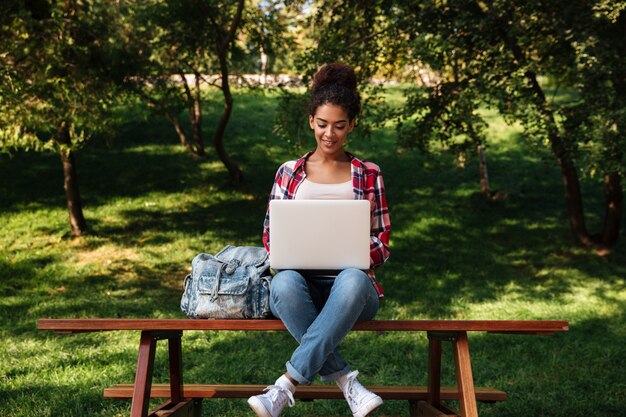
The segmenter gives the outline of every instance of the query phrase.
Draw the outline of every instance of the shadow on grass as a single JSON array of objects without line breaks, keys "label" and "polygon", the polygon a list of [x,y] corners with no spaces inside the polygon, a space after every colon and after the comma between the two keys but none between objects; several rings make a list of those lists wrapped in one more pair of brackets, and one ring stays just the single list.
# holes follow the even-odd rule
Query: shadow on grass
[{"label": "shadow on grass", "polygon": [[[23,413],[11,414],[18,410],[31,409],[37,411],[39,416],[71,417],[78,416],[90,416],[123,415],[128,413],[128,407],[122,402],[114,402],[102,398],[100,393],[93,391],[92,387],[86,387],[81,384],[63,385],[41,383],[25,387],[4,390],[0,390],[0,395],[7,400],[2,404],[9,411],[9,415],[27,416]],[[107,409],[103,410],[104,403],[109,403]],[[42,400],[46,402],[43,406]]]},{"label": "shadow on grass", "polygon": [[123,246],[135,246],[139,244],[165,244],[180,239],[180,234],[189,235],[202,235],[209,232],[220,237],[220,241],[236,243],[239,242],[257,242],[260,246],[260,240],[264,210],[259,201],[237,200],[215,203],[207,200],[206,202],[185,204],[184,211],[160,211],[141,209],[124,210],[120,213],[124,220],[123,224],[111,224],[93,219],[91,223],[93,232],[102,237]]},{"label": "shadow on grass", "polygon": [[[514,285],[529,299],[558,300],[568,295],[581,279],[601,279],[608,284],[619,284],[626,273],[626,260],[621,242],[612,256],[600,258],[581,249],[576,249],[570,240],[558,170],[547,163],[534,162],[519,150],[510,150],[504,162],[499,159],[489,166],[497,173],[510,196],[503,202],[490,202],[478,192],[477,167],[471,166],[463,170],[454,167],[450,161],[430,160],[411,153],[399,156],[388,154],[380,158],[379,163],[383,167],[392,221],[392,253],[389,263],[379,272],[389,297],[399,306],[412,305],[411,314],[448,317],[454,314],[454,301],[482,302],[497,300],[507,286]],[[568,269],[577,271],[575,276],[567,276]]]},{"label": "shadow on grass", "polygon": [[[0,268],[3,278],[0,288],[3,296],[0,306],[0,316],[4,318],[0,325],[0,330],[6,334],[10,334],[13,341],[31,337],[36,330],[36,322],[37,318],[88,317],[104,317],[117,318],[146,317],[146,311],[150,311],[149,315],[159,317],[185,317],[179,308],[183,276],[180,266],[175,264],[160,264],[159,270],[135,264],[130,268],[113,266],[107,274],[93,274],[77,277],[54,273],[36,266],[26,267],[22,261],[15,264],[0,260]],[[39,259],[43,263],[51,263],[52,259]]]}]

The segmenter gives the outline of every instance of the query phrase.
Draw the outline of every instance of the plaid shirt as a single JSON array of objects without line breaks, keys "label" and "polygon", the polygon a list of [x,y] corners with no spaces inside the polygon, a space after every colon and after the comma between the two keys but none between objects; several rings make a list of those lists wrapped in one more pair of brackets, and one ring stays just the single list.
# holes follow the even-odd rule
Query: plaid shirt
[{"label": "plaid shirt", "polygon": [[[383,297],[383,290],[374,275],[374,269],[382,265],[389,257],[390,220],[382,175],[379,168],[376,164],[359,159],[350,153],[346,153],[351,161],[351,170],[354,199],[366,199],[370,201],[371,207],[370,252],[370,267],[369,276],[379,296]],[[309,152],[296,161],[289,161],[279,167],[269,199],[294,199],[299,185],[304,181],[306,174],[304,168],[305,162],[313,152]],[[269,232],[269,203],[264,223],[263,241],[266,251],[270,251]]]}]

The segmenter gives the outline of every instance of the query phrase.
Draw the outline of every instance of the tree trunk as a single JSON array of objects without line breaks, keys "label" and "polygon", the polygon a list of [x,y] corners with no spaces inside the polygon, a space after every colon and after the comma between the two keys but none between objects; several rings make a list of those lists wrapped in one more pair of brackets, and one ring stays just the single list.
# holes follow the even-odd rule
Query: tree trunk
[{"label": "tree trunk", "polygon": [[603,230],[601,236],[601,243],[606,246],[614,246],[618,241],[621,223],[621,219],[623,210],[623,195],[621,185],[621,175],[617,172],[604,174],[605,214]]},{"label": "tree trunk", "polygon": [[193,99],[193,111],[192,128],[193,136],[196,147],[196,151],[199,156],[205,156],[206,154],[202,136],[202,119],[201,106],[202,102],[200,86],[200,74],[197,72],[195,72],[195,89]]},{"label": "tree trunk", "polygon": [[534,72],[529,70],[525,74],[536,96],[538,108],[547,122],[548,135],[552,151],[560,167],[565,191],[566,204],[571,232],[576,243],[586,247],[594,246],[594,242],[586,227],[582,197],[577,169],[570,155],[567,151],[561,135],[560,135],[554,114],[548,107],[547,100]]},{"label": "tree trunk", "polygon": [[[604,174],[605,214],[604,223],[601,238],[602,244],[608,246],[612,246],[616,244],[619,238],[623,208],[623,193],[621,185],[621,176],[617,171]],[[622,12],[616,23],[611,26],[611,35],[609,39],[614,44],[613,49],[619,49],[616,44],[623,44],[624,35],[626,34],[626,14]],[[616,94],[619,99],[622,103],[626,101],[626,76],[623,71],[615,71],[611,80]],[[612,143],[613,147],[611,154],[615,155],[615,160],[620,161],[623,159],[623,154],[617,141]],[[626,126],[622,123],[616,123],[617,132],[623,136],[626,131]]]},{"label": "tree trunk", "polygon": [[261,44],[260,51],[261,69],[261,73],[260,84],[265,87],[267,83],[268,67],[268,55],[266,54],[264,49],[262,45]]},{"label": "tree trunk", "polygon": [[[558,163],[561,170],[565,191],[566,206],[567,208],[571,231],[574,239],[579,244],[588,247],[593,246],[594,243],[586,227],[582,197],[577,169],[570,155],[567,151],[562,138],[558,130],[558,126],[553,112],[549,108],[544,92],[537,79],[537,75],[534,71],[526,70],[525,75],[535,94],[537,105],[543,117],[545,118],[548,131],[548,136],[551,146],[552,152]],[[518,46],[514,43],[513,49],[517,58],[523,63],[524,58]]]},{"label": "tree trunk", "polygon": [[243,175],[241,170],[237,164],[230,158],[225,149],[223,142],[223,136],[231,114],[233,105],[233,100],[228,81],[228,70],[225,55],[220,55],[220,62],[222,83],[221,87],[225,101],[223,113],[220,118],[214,134],[214,145],[219,158],[226,167],[232,180],[237,183],[243,179]]},{"label": "tree trunk", "polygon": [[[584,211],[578,173],[573,161],[566,149],[561,136],[558,130],[558,126],[553,111],[549,109],[545,94],[537,79],[537,75],[534,71],[528,70],[524,73],[535,95],[536,104],[541,114],[545,119],[552,151],[560,167],[565,190],[565,196],[571,232],[575,241],[579,244],[588,247],[594,245],[593,241],[586,228]],[[517,61],[522,65],[526,63],[526,58],[516,41],[506,34],[505,39]]]},{"label": "tree trunk", "polygon": [[480,190],[483,195],[490,200],[495,201],[500,201],[505,200],[509,195],[505,192],[496,191],[498,192],[491,191],[489,181],[487,163],[482,142],[471,125],[468,128],[468,132],[471,138],[476,145],[476,150],[479,161],[479,168]]},{"label": "tree trunk", "polygon": [[164,111],[164,114],[166,117],[173,125],[181,143],[188,152],[195,156],[196,154],[195,150],[191,145],[184,130],[181,125],[176,116],[171,114],[168,112]]},{"label": "tree trunk", "polygon": [[134,88],[133,90],[141,97],[150,103],[173,125],[181,143],[186,150],[195,156],[196,154],[195,149],[191,145],[184,130],[181,125],[176,115],[171,112],[148,94],[144,90],[140,88]]},{"label": "tree trunk", "polygon": [[214,135],[214,145],[217,152],[218,156],[227,169],[232,180],[237,183],[241,181],[243,177],[242,171],[239,167],[228,155],[224,147],[223,138],[225,130],[232,112],[233,102],[233,98],[230,89],[228,77],[229,73],[227,59],[228,49],[231,42],[234,38],[235,33],[241,19],[244,4],[244,0],[238,0],[237,9],[228,33],[217,48],[217,54],[219,58],[221,77],[221,89],[225,100],[224,109],[217,126]]},{"label": "tree trunk", "polygon": [[201,129],[201,99],[199,86],[200,74],[196,72],[194,75],[195,79],[194,84],[195,91],[192,93],[186,78],[185,74],[179,74],[184,87],[189,119],[192,130],[192,135],[195,145],[195,149],[191,147],[193,153],[198,156],[204,156],[206,155],[202,138]]},{"label": "tree trunk", "polygon": [[490,198],[491,194],[488,176],[485,154],[484,156],[484,150],[481,142],[477,142],[476,147],[479,160],[479,169],[480,187],[481,193]]},{"label": "tree trunk", "polygon": [[577,243],[587,247],[592,246],[594,243],[589,234],[586,227],[578,174],[578,173],[570,157],[556,150],[560,142],[560,137],[551,140],[553,151],[556,157],[561,170],[565,191],[566,204],[571,231],[574,239]]},{"label": "tree trunk", "polygon": [[56,139],[60,147],[60,155],[63,167],[64,179],[64,186],[66,197],[72,236],[79,236],[87,230],[87,225],[83,213],[81,200],[80,196],[75,162],[73,153],[71,149],[71,139],[68,125],[64,122],[58,129]]}]

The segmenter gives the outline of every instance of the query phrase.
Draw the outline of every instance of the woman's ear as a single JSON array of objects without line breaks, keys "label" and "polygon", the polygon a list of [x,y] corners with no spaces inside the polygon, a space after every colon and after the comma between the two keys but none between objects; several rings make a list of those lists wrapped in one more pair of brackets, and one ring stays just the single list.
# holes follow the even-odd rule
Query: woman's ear
[{"label": "woman's ear", "polygon": [[355,125],[355,119],[352,119],[349,123],[348,133],[352,133],[351,132],[353,129]]},{"label": "woman's ear", "polygon": [[311,129],[314,130],[314,117],[310,115],[309,116],[309,124]]}]

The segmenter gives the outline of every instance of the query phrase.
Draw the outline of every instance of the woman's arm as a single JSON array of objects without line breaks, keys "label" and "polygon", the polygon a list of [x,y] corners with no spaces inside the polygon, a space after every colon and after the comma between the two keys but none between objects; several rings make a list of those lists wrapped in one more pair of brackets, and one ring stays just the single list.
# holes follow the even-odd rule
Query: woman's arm
[{"label": "woman's arm", "polygon": [[289,163],[284,163],[286,164],[281,165],[277,171],[268,202],[264,222],[263,239],[262,237],[263,244],[267,252],[271,251],[270,250],[269,231],[269,202],[274,199],[283,199],[286,194],[286,171],[289,167]]},{"label": "woman's arm", "polygon": [[390,232],[390,221],[388,208],[385,193],[385,188],[381,172],[378,170],[374,177],[371,185],[373,188],[372,194],[368,197],[372,203],[370,239],[370,266],[374,269],[382,265],[388,258],[390,254],[389,244]]}]

